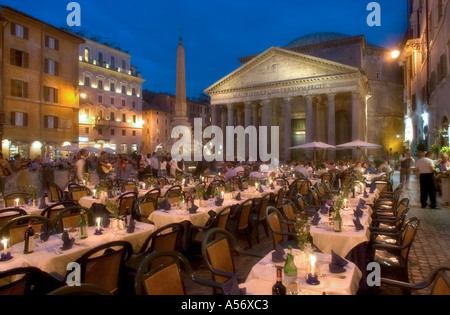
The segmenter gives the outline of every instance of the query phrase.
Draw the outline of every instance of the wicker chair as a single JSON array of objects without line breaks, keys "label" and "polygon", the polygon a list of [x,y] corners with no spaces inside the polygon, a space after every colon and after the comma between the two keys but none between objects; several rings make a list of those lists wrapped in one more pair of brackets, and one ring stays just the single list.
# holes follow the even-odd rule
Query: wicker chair
[{"label": "wicker chair", "polygon": [[[0,272],[0,293],[1,296],[8,295],[19,296],[17,295],[26,296],[28,295],[33,296],[41,296],[47,294],[52,291],[65,285],[64,282],[59,281],[59,280],[35,267],[24,267],[22,268],[16,268],[6,271]],[[16,280],[11,280],[12,279],[18,279]]]},{"label": "wicker chair", "polygon": [[[119,293],[120,287],[120,281],[125,262],[132,256],[132,246],[129,242],[123,241],[116,241],[112,242],[106,243],[90,250],[75,261],[81,266],[81,282],[83,283],[97,285],[107,290],[113,294]],[[99,256],[100,253],[104,253],[103,254]]]},{"label": "wicker chair", "polygon": [[51,234],[54,230],[54,225],[53,221],[47,218],[42,216],[26,215],[27,216],[16,217],[10,221],[0,229],[0,239],[5,237],[10,239],[10,245],[12,246],[16,244],[24,241],[25,230],[26,232],[29,222],[32,222],[34,231],[39,234],[44,223],[47,227],[47,231]]},{"label": "wicker chair", "polygon": [[155,252],[147,256],[140,265],[135,278],[135,291],[136,295],[155,295],[159,296],[180,295],[186,295],[186,290],[183,279],[186,278],[195,283],[201,285],[209,286],[218,290],[222,290],[222,284],[201,278],[195,275],[189,262],[181,253],[174,251],[164,251]]},{"label": "wicker chair", "polygon": [[245,276],[236,273],[236,271],[232,253],[236,252],[240,254],[255,257],[262,258],[264,255],[244,250],[238,246],[236,239],[228,231],[221,229],[211,229],[206,232],[202,242],[202,253],[205,262],[212,275],[212,280],[219,283],[223,283],[235,277],[240,282],[245,281]]},{"label": "wicker chair", "polygon": [[229,221],[227,225],[227,230],[234,234],[237,239],[239,238],[240,234],[245,234],[246,238],[249,248],[253,247],[252,246],[251,237],[251,232],[250,217],[253,204],[253,200],[250,199],[245,201],[240,204],[235,212],[233,212],[229,218]]},{"label": "wicker chair", "polygon": [[6,208],[8,209],[4,209],[0,210],[0,228],[7,224],[9,222],[13,219],[19,217],[28,215],[26,214],[28,213],[24,210],[19,208]]}]

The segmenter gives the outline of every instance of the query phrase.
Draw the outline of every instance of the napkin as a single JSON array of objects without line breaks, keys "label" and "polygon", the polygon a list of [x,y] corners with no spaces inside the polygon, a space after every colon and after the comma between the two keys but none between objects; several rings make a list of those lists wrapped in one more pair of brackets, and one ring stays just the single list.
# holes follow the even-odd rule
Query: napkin
[{"label": "napkin", "polygon": [[200,208],[194,204],[194,200],[192,200],[191,205],[190,209],[189,207],[189,212],[190,214],[194,214],[198,212],[196,211]]},{"label": "napkin", "polygon": [[328,214],[329,209],[328,209],[327,205],[323,205],[320,210],[320,213],[324,215]]},{"label": "napkin", "polygon": [[48,232],[48,228],[46,224],[43,224],[41,228],[40,236],[40,240],[44,242],[47,242],[50,237],[50,233]]},{"label": "napkin", "polygon": [[113,194],[111,190],[108,190],[108,198],[110,199],[114,198]]},{"label": "napkin", "polygon": [[171,210],[171,207],[169,202],[167,201],[169,200],[163,200],[159,205],[159,209],[162,210],[160,209],[165,210]]},{"label": "napkin", "polygon": [[357,218],[361,218],[364,214],[364,212],[360,209],[359,205],[356,210],[354,212],[354,216]]},{"label": "napkin", "polygon": [[240,191],[244,191],[243,183],[240,181],[239,182],[239,189]]},{"label": "napkin", "polygon": [[314,216],[311,222],[312,225],[317,226],[319,224],[321,220],[320,216],[318,212],[315,212]]},{"label": "napkin", "polygon": [[215,205],[219,207],[223,205],[224,199],[222,198],[217,198],[215,202]]},{"label": "napkin", "polygon": [[48,206],[45,202],[45,198],[43,195],[40,199],[39,208],[39,210],[42,210],[48,207]]},{"label": "napkin", "polygon": [[364,190],[364,198],[369,198],[369,193],[368,195],[367,190]]},{"label": "napkin", "polygon": [[328,199],[326,203],[326,206],[330,207],[332,204],[332,200],[330,200]]},{"label": "napkin", "polygon": [[258,191],[258,192],[263,193],[264,193],[264,191],[261,185],[260,184]]},{"label": "napkin", "polygon": [[346,271],[344,268],[344,267],[348,265],[348,261],[347,261],[338,255],[333,251],[331,252],[332,258],[332,260],[330,264],[329,265],[329,269],[331,273],[335,274],[342,273]]},{"label": "napkin", "polygon": [[272,254],[272,261],[275,263],[285,262],[285,257],[284,259],[285,251],[281,245],[279,244],[277,244],[275,250]]},{"label": "napkin", "polygon": [[244,295],[246,294],[246,290],[245,288],[241,289],[239,288],[239,284],[236,277],[233,277],[224,283],[222,288],[223,290],[224,295],[233,296]]},{"label": "napkin", "polygon": [[356,231],[359,231],[364,230],[364,226],[361,223],[359,218],[357,216],[357,218],[353,220],[355,227]]},{"label": "napkin", "polygon": [[271,183],[270,186],[271,189],[274,190],[275,190],[275,187],[273,183]]},{"label": "napkin", "polygon": [[235,201],[241,201],[242,200],[241,195],[241,193],[239,193],[237,194],[235,199],[237,200]]},{"label": "napkin", "polygon": [[376,188],[376,182],[373,182],[371,185],[370,192],[371,194],[375,192]]},{"label": "napkin", "polygon": [[121,188],[121,192],[124,193],[126,192],[125,187],[125,185],[122,185]]},{"label": "napkin", "polygon": [[135,222],[133,217],[131,215],[129,225],[127,229],[127,233],[130,234],[134,233],[135,229]]},{"label": "napkin", "polygon": [[136,186],[134,189],[134,193],[138,194],[139,192],[138,188]]},{"label": "napkin", "polygon": [[60,248],[64,251],[69,250],[73,247],[74,242],[75,244],[75,239],[69,237],[69,233],[66,231],[65,231],[62,236],[63,246]]}]

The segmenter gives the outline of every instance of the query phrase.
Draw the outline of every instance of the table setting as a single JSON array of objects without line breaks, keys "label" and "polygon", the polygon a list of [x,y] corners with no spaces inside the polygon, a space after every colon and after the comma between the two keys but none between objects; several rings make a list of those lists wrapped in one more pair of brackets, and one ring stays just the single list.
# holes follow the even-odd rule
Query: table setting
[{"label": "table setting", "polygon": [[75,229],[65,230],[63,234],[49,235],[45,236],[45,231],[41,230],[40,233],[35,233],[34,246],[34,252],[31,254],[24,254],[24,243],[22,242],[9,247],[3,248],[3,252],[9,252],[12,258],[6,262],[0,262],[0,271],[8,270],[12,267],[36,267],[48,273],[55,273],[60,275],[64,275],[68,264],[75,261],[86,252],[95,247],[105,243],[120,240],[126,241],[130,242],[134,249],[139,249],[147,238],[156,228],[152,225],[133,221],[134,227],[121,230],[114,229],[110,226],[104,227],[99,220],[96,220],[97,225],[87,228],[87,238],[81,238],[80,229]]},{"label": "table setting", "polygon": [[[293,249],[292,253],[297,271],[296,275],[283,275],[283,282],[287,289],[287,294],[292,295],[354,295],[357,293],[362,274],[356,265],[333,252],[330,254],[318,253],[310,251],[303,251]],[[284,268],[286,259],[288,254],[282,249],[278,248],[271,252],[254,266],[247,277],[246,282],[240,285],[240,289],[244,289],[247,295],[272,295],[272,287],[276,281],[276,268]],[[272,259],[276,257],[280,258],[280,254],[283,259]]]}]

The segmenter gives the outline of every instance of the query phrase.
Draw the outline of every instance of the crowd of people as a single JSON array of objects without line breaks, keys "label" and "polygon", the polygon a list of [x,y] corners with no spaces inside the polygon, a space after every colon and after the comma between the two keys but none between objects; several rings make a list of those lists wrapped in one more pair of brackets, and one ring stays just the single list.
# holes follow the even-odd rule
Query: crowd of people
[{"label": "crowd of people", "polygon": [[[17,187],[17,191],[25,191],[27,187],[31,185],[30,172],[38,172],[43,169],[66,170],[68,175],[68,182],[82,182],[89,173],[96,172],[99,180],[112,176],[117,179],[126,180],[133,178],[141,180],[150,176],[155,177],[164,176],[175,177],[180,174],[186,174],[188,170],[184,162],[173,158],[170,153],[159,155],[155,153],[127,155],[123,154],[113,155],[103,152],[99,155],[91,154],[86,149],[82,149],[76,154],[69,154],[64,158],[60,157],[52,159],[47,155],[43,160],[39,156],[33,160],[24,158],[17,154],[14,159],[6,160],[0,152],[0,193],[4,194],[6,184]],[[415,160],[409,149],[399,156],[400,183],[405,189],[409,189],[410,175],[415,168],[418,172],[420,180],[422,208],[427,206],[427,199],[430,199],[432,208],[436,208],[436,194],[441,192],[441,175],[450,173],[450,164],[448,154],[444,154],[436,161],[431,153],[421,152]],[[344,172],[349,169],[357,170],[362,174],[386,175],[387,178],[391,178],[395,167],[389,159],[376,163],[365,158],[362,162],[330,161],[318,163],[310,161],[295,161],[288,165],[295,172],[308,177],[315,171],[320,169],[324,170]],[[193,176],[204,176],[222,174],[225,182],[238,175],[243,175],[247,177],[260,178],[271,171],[271,166],[265,163],[253,162],[209,162],[204,161],[196,163]]]}]

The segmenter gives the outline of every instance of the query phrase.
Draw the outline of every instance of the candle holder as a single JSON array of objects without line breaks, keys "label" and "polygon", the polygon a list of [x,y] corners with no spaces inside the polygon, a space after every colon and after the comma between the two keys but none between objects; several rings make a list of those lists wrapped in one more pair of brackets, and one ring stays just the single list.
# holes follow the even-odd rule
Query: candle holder
[{"label": "candle holder", "polygon": [[99,236],[99,235],[103,235],[101,227],[100,229],[96,229],[94,235]]},{"label": "candle holder", "polygon": [[5,262],[11,260],[13,258],[10,252],[5,253],[7,254],[3,253],[1,255],[0,260],[1,262]]},{"label": "candle holder", "polygon": [[316,286],[320,285],[320,281],[318,279],[318,275],[316,274],[317,275],[308,274],[308,279],[307,277],[306,283],[309,285]]}]

